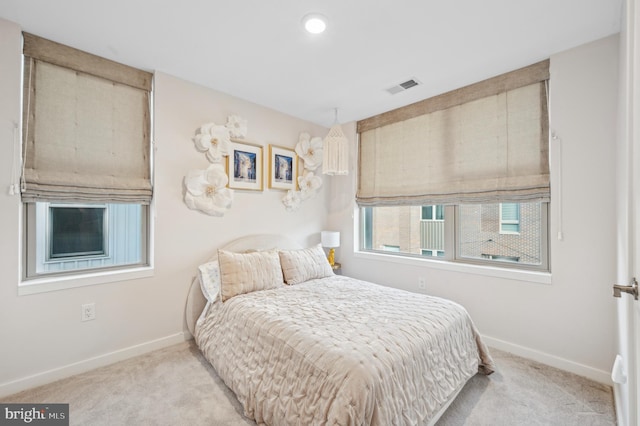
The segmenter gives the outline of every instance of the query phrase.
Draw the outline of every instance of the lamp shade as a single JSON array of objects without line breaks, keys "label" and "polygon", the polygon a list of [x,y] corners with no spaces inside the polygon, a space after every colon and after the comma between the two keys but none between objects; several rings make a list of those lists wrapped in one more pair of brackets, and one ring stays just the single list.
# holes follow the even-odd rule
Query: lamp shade
[{"label": "lamp shade", "polygon": [[323,174],[334,175],[347,175],[349,163],[348,159],[349,153],[348,140],[344,134],[340,125],[336,123],[330,130],[324,140],[323,147]]},{"label": "lamp shade", "polygon": [[334,248],[340,246],[340,232],[336,231],[321,231],[321,246],[328,248]]}]

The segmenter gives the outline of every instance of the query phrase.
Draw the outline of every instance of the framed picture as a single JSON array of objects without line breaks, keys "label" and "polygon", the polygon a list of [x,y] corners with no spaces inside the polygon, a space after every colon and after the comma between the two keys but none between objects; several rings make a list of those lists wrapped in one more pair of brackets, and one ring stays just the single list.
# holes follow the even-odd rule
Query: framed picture
[{"label": "framed picture", "polygon": [[298,166],[297,155],[293,149],[273,145],[269,145],[269,187],[274,189],[293,190],[297,189],[297,174]]},{"label": "framed picture", "polygon": [[232,139],[230,152],[227,158],[227,172],[229,179],[228,187],[234,189],[263,191],[263,146]]}]

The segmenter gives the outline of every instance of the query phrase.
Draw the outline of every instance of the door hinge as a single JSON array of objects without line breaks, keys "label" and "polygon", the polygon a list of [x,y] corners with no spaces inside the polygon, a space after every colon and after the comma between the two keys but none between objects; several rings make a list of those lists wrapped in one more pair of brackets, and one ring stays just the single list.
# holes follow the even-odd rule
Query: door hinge
[{"label": "door hinge", "polygon": [[620,298],[622,292],[628,293],[633,295],[635,300],[638,300],[639,293],[638,288],[638,283],[635,277],[632,280],[632,285],[627,286],[614,284],[613,287],[613,296]]}]

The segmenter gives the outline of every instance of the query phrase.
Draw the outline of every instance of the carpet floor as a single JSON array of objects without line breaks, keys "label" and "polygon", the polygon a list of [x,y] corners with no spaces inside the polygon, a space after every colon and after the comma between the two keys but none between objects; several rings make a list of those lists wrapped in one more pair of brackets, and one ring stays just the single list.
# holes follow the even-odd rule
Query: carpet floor
[{"label": "carpet floor", "polygon": [[[192,341],[185,342],[3,398],[2,403],[70,403],[70,425],[107,425],[111,426],[146,425],[213,425],[217,426],[256,425],[253,421],[244,417],[242,408],[232,392],[222,381]],[[436,426],[481,425],[501,426],[556,425],[566,426],[616,425],[611,388],[584,378],[500,351],[491,349],[498,370],[490,376],[477,375],[470,380],[438,422]]]}]

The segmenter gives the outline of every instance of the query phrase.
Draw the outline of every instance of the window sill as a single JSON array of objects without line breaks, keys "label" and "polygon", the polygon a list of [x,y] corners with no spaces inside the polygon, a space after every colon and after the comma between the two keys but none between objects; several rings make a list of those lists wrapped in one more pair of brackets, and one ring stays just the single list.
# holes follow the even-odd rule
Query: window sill
[{"label": "window sill", "polygon": [[373,260],[415,266],[427,267],[429,268],[457,272],[508,279],[512,280],[551,285],[552,283],[552,276],[550,272],[511,269],[484,265],[479,265],[447,261],[398,256],[384,254],[356,251],[354,257],[362,259]]},{"label": "window sill", "polygon": [[52,276],[22,281],[18,287],[18,296],[27,295],[68,289],[114,282],[132,280],[151,277],[155,274],[153,267],[138,267],[134,268],[78,274],[59,276]]}]

